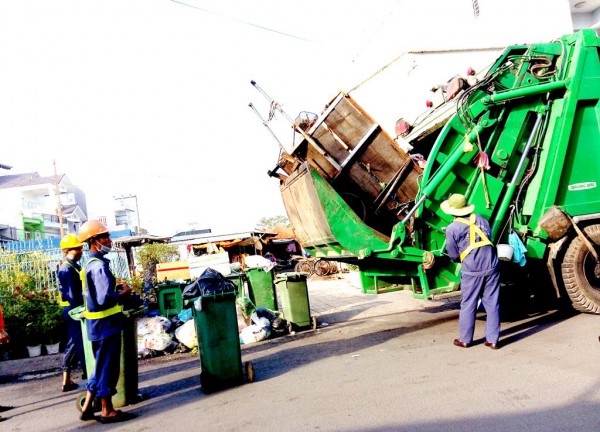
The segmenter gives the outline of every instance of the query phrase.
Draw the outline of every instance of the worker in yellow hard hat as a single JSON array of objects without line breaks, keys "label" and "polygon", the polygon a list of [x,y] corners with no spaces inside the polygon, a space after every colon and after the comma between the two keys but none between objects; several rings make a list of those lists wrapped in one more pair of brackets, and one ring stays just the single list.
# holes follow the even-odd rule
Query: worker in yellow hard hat
[{"label": "worker in yellow hard hat", "polygon": [[[91,341],[96,366],[88,378],[86,399],[82,408],[81,420],[90,420],[95,419],[103,423],[112,423],[131,419],[134,415],[115,410],[112,403],[112,395],[116,393],[116,386],[120,375],[121,335],[124,325],[124,317],[122,311],[122,300],[131,295],[131,288],[125,286],[122,291],[117,291],[116,279],[109,267],[110,262],[105,256],[111,251],[112,245],[108,228],[98,220],[89,220],[81,226],[78,235],[79,240],[89,245],[90,254],[81,272],[85,309],[84,314],[88,339]],[[100,417],[95,417],[92,403],[95,398],[100,398],[102,411]]]},{"label": "worker in yellow hard hat", "polygon": [[60,304],[63,308],[63,317],[65,321],[67,336],[62,365],[62,391],[67,392],[77,389],[78,385],[71,380],[71,371],[78,367],[82,367],[85,377],[85,360],[81,327],[79,321],[73,320],[69,315],[70,310],[83,305],[82,287],[80,275],[81,269],[79,263],[83,253],[83,244],[75,234],[67,234],[60,240],[60,247],[64,254],[64,259],[58,271],[58,279],[61,298]]}]

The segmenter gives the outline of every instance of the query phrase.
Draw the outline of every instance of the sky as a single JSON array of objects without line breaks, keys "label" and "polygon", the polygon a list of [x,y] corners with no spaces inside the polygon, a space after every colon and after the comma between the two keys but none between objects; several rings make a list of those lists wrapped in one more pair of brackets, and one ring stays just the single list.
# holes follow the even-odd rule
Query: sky
[{"label": "sky", "polygon": [[[473,31],[466,17],[448,33],[447,10],[470,15],[471,0],[458,0],[451,5],[443,0],[379,0],[375,2],[344,0],[290,2],[278,0],[177,0],[16,0],[0,2],[0,146],[3,150],[0,162],[14,167],[7,175],[36,171],[43,175],[53,175],[53,165],[86,193],[89,217],[109,214],[115,206],[113,196],[137,195],[141,226],[158,235],[169,235],[192,228],[209,228],[218,233],[245,231],[254,227],[262,217],[285,215],[277,181],[266,174],[277,163],[278,145],[248,105],[251,101],[265,119],[268,115],[268,100],[249,83],[253,80],[293,118],[301,111],[319,112],[338,91],[348,89],[405,49],[423,48],[433,44],[452,46]],[[291,146],[292,130],[280,114],[272,126],[283,143]],[[385,28],[396,28],[400,37],[383,39]]]}]

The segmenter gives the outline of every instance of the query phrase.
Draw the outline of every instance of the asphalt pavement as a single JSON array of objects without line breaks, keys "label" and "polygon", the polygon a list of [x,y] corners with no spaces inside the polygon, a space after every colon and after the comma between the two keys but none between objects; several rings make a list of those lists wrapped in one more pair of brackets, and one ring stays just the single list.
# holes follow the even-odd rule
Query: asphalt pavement
[{"label": "asphalt pavement", "polygon": [[273,430],[300,431],[338,431],[497,432],[600,431],[599,403],[600,350],[598,317],[549,309],[525,310],[513,315],[502,314],[501,349],[493,351],[483,345],[484,313],[478,316],[474,345],[466,350],[451,344],[457,332],[458,298],[430,302],[413,299],[410,292],[395,292],[378,295],[364,295],[347,280],[332,278],[310,279],[309,286],[312,313],[319,319],[318,329],[242,346],[242,361],[253,363],[257,379],[252,383],[209,394],[200,385],[200,362],[197,354],[179,354],[139,361],[139,392],[145,399],[122,409],[138,417],[121,425],[101,425],[95,421],[80,422],[73,403],[77,392],[59,393],[59,374],[26,374],[11,382],[0,385],[0,405],[12,405],[16,408],[1,414],[8,419],[0,425],[2,431],[67,431],[85,429],[140,431],[171,431],[186,430],[264,432]]},{"label": "asphalt pavement", "polygon": [[[309,301],[312,315],[316,317],[321,327],[325,327],[332,324],[357,320],[405,311],[449,305],[456,302],[458,298],[435,301],[427,301],[412,298],[412,294],[407,291],[399,291],[376,295],[364,295],[348,273],[339,273],[324,277],[311,276],[308,280]],[[0,384],[22,379],[30,379],[41,375],[46,376],[59,373],[62,360],[62,353],[50,355],[44,355],[37,357],[12,360],[0,361]],[[189,354],[195,358],[197,354]]]}]

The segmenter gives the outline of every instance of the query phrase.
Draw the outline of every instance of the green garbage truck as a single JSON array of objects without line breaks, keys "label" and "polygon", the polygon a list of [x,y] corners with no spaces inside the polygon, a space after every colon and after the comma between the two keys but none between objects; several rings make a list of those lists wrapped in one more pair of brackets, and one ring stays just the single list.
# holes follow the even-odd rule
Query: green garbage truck
[{"label": "green garbage truck", "polygon": [[[509,46],[482,77],[470,86],[460,81],[447,85],[448,103],[454,106],[454,114],[410,152],[405,152],[348,94],[340,93],[316,119],[294,124],[302,138],[289,153],[283,153],[276,168],[269,174],[278,178],[287,214],[303,247],[313,256],[350,263],[359,267],[364,292],[377,292],[391,288],[407,288],[420,298],[452,295],[460,290],[460,266],[445,255],[445,228],[452,220],[439,206],[451,193],[462,193],[491,224],[493,244],[506,244],[509,233],[516,233],[525,247],[526,265],[503,272],[505,277],[530,278],[532,287],[548,286],[551,293],[571,301],[576,310],[600,314],[600,156],[600,40],[593,30],[583,30],[551,42]],[[539,275],[547,276],[548,284],[540,283]]]}]

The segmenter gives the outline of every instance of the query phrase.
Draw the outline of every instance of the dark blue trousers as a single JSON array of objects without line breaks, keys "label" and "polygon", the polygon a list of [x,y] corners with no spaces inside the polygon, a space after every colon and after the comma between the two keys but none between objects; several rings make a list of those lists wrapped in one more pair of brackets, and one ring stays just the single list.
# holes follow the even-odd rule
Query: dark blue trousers
[{"label": "dark blue trousers", "polygon": [[63,360],[61,368],[63,372],[68,372],[80,366],[85,372],[85,359],[83,343],[81,322],[76,320],[69,318],[65,320],[67,335],[67,339],[64,352]]},{"label": "dark blue trousers", "polygon": [[88,380],[86,388],[94,397],[102,398],[106,398],[116,394],[116,386],[119,378],[120,372],[121,342],[121,334],[120,332],[115,335],[92,342],[92,348],[95,359],[95,368]]},{"label": "dark blue trousers", "polygon": [[486,341],[494,344],[498,342],[500,331],[499,300],[499,279],[500,275],[498,271],[486,276],[479,276],[461,275],[461,304],[459,318],[459,328],[460,340],[470,344],[473,340],[476,316],[477,303],[480,297],[487,314],[485,332]]}]

